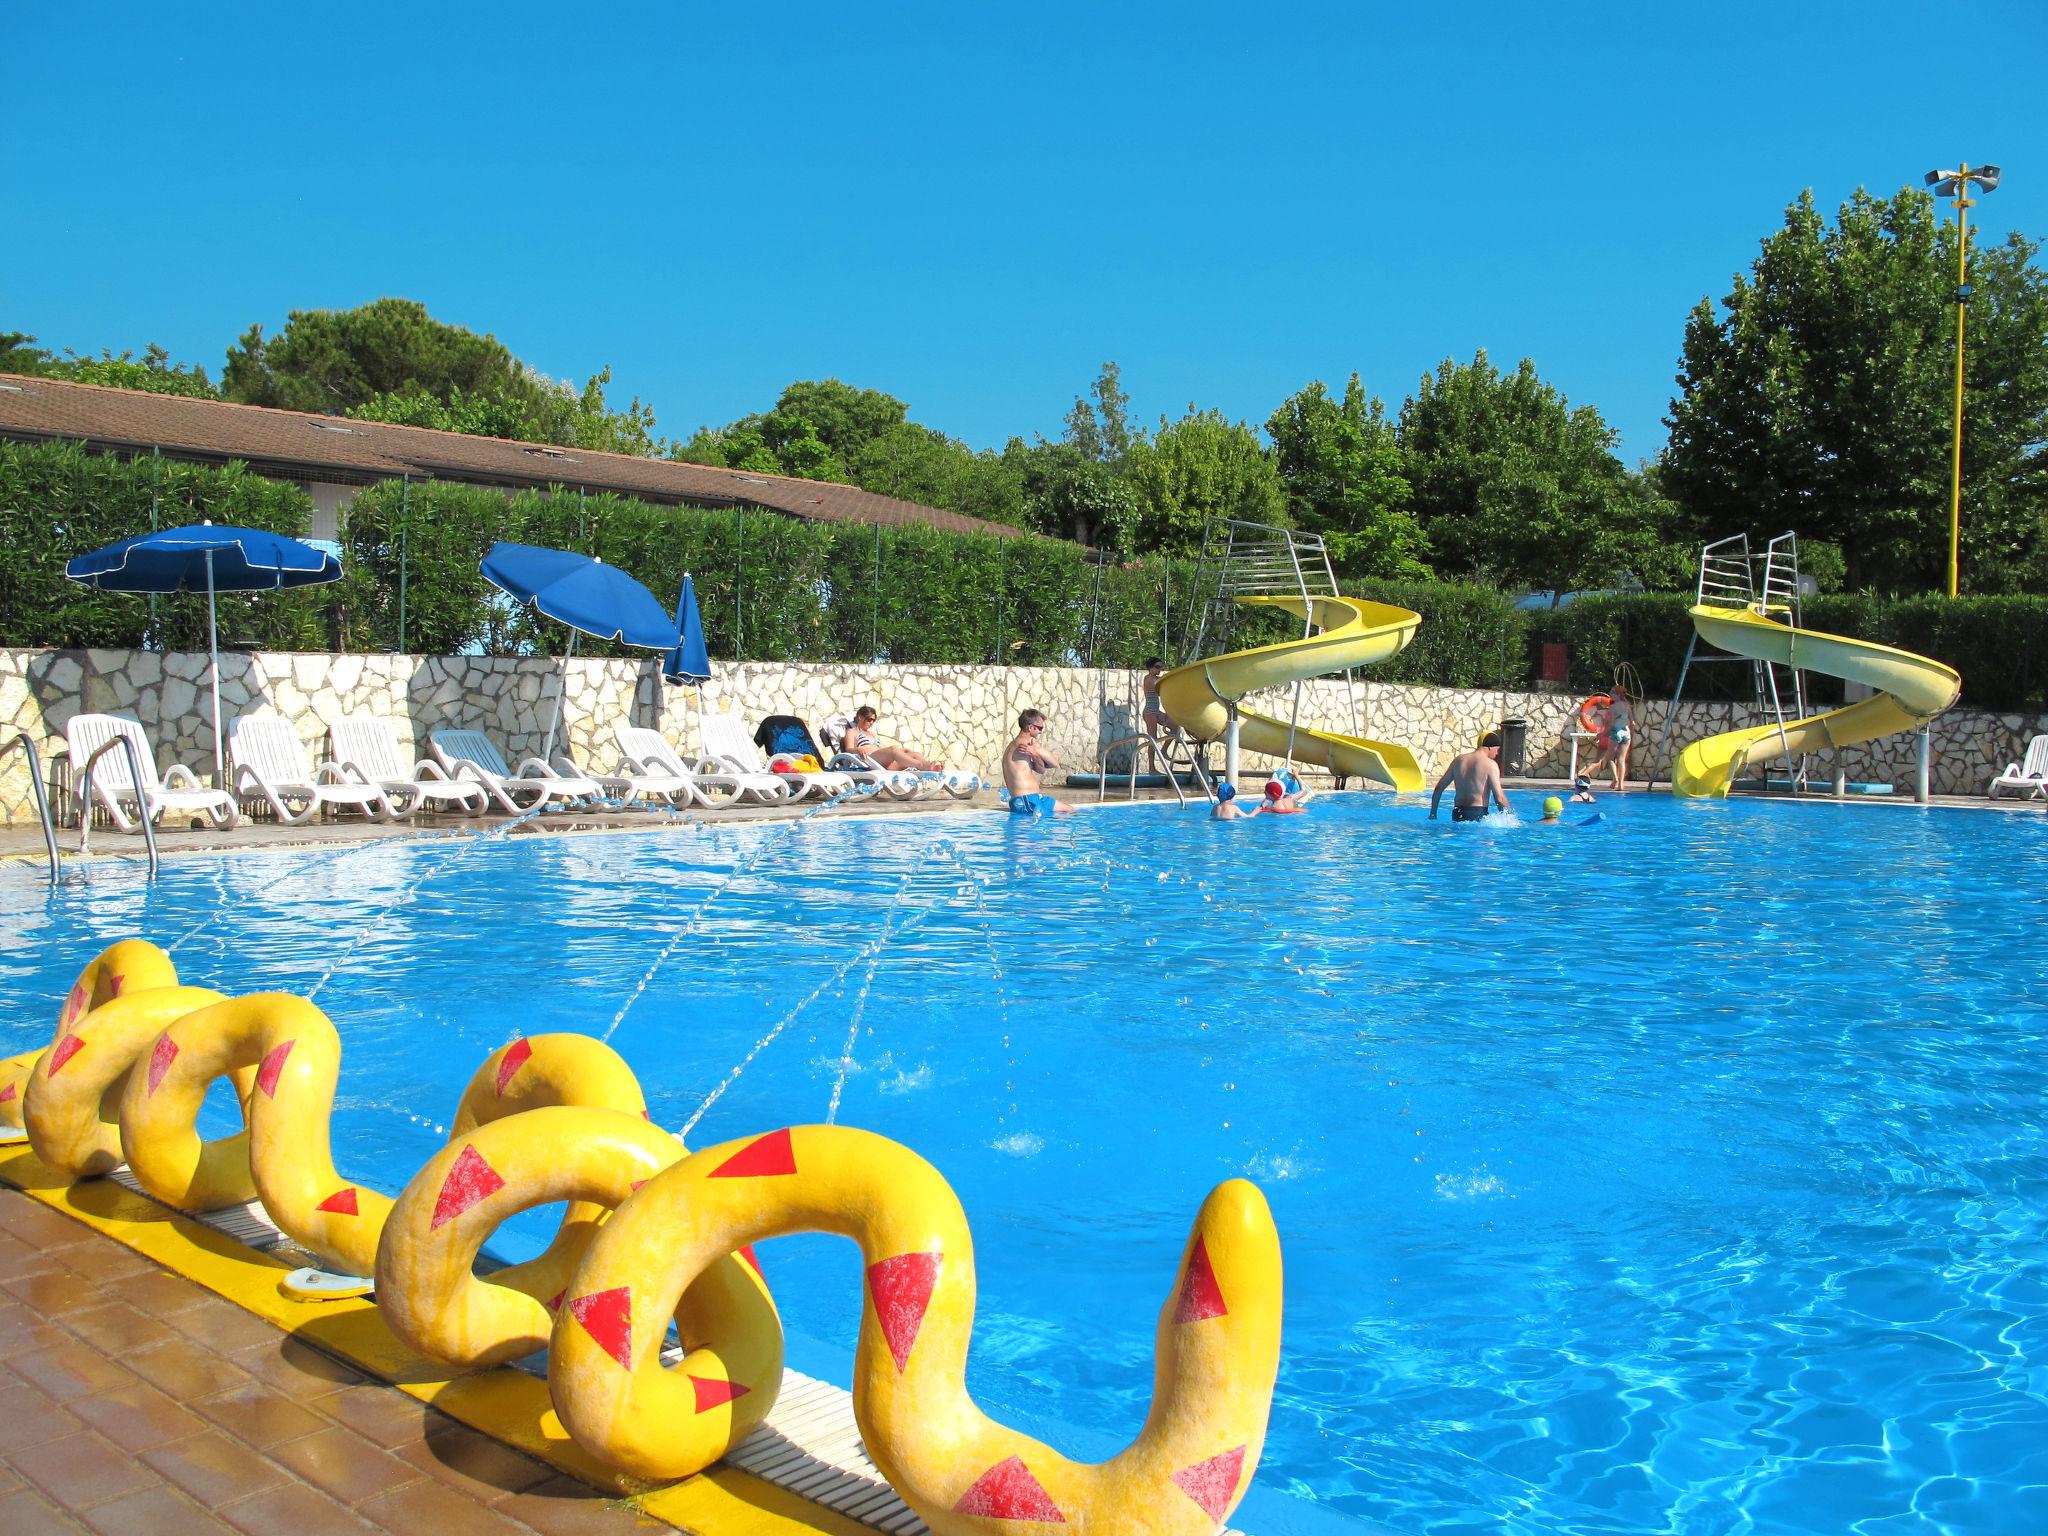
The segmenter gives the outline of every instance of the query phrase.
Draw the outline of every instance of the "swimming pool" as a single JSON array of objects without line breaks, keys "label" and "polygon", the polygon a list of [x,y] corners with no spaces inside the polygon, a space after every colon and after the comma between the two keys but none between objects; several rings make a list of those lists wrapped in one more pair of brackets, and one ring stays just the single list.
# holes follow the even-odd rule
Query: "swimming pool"
[{"label": "swimming pool", "polygon": [[[2048,1008],[2039,958],[2048,817],[1632,799],[1591,828],[1428,824],[1412,803],[1329,797],[1305,816],[1223,827],[1161,805],[1021,825],[997,816],[808,823],[653,835],[378,844],[331,853],[172,860],[156,889],[117,869],[49,898],[30,869],[0,870],[0,1053],[39,1046],[77,969],[104,941],[138,932],[170,945],[187,979],[227,990],[315,990],[346,1042],[334,1148],[343,1171],[393,1189],[432,1153],[469,1072],[512,1033],[572,1027],[611,1038],[647,1084],[656,1119],[698,1144],[827,1117],[897,1136],[952,1180],[972,1220],[982,1295],[969,1383],[989,1412],[1086,1456],[1120,1447],[1143,1422],[1153,1323],[1195,1206],[1217,1180],[1245,1173],[1272,1199],[1287,1258],[1287,1337],[1267,1457],[1237,1522],[1255,1534],[1293,1528],[1297,1500],[1404,1532],[2032,1531],[2048,1527]],[[843,1241],[801,1237],[763,1250],[801,1364],[827,1370],[858,1324],[858,1256]]]}]

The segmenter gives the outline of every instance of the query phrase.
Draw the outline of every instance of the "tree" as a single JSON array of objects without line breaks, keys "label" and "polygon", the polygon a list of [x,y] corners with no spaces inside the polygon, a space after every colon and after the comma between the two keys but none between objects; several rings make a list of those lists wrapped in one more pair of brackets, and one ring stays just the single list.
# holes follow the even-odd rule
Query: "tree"
[{"label": "tree", "polygon": [[[1797,531],[1842,547],[1850,586],[1920,591],[1945,583],[1951,470],[1957,231],[1940,221],[1933,198],[1910,187],[1885,200],[1859,190],[1828,227],[1805,192],[1719,307],[1703,298],[1688,319],[1662,471],[1671,493],[1701,525],[1721,533]],[[1972,252],[1968,324],[1961,564],[1967,591],[2012,591],[2041,557],[2048,484],[2048,280],[2033,262],[2039,247],[2015,234],[1998,246]]]},{"label": "tree", "polygon": [[348,311],[294,310],[277,338],[267,340],[258,324],[228,354],[222,382],[223,397],[244,403],[505,437],[592,450],[654,455],[672,446],[654,435],[655,413],[636,397],[625,411],[611,411],[604,396],[611,368],[602,368],[579,390],[520,361],[493,337],[434,321],[422,304],[388,297]]},{"label": "tree", "polygon": [[1616,437],[1592,407],[1574,408],[1524,360],[1513,374],[1501,374],[1481,350],[1467,366],[1446,359],[1403,406],[1399,434],[1416,516],[1434,551],[1440,576],[1560,591],[1611,587],[1668,573],[1673,558],[1667,534],[1672,511],[1642,475],[1629,472],[1612,453]]},{"label": "tree", "polygon": [[1198,551],[1209,518],[1229,518],[1271,524],[1287,523],[1286,496],[1277,469],[1249,424],[1228,422],[1217,410],[1198,411],[1192,406],[1178,423],[1163,420],[1153,439],[1132,446],[1130,481],[1137,500],[1136,548],[1182,556]]},{"label": "tree", "polygon": [[62,358],[34,344],[38,338],[22,332],[0,332],[0,372],[55,378],[111,387],[199,398],[217,398],[217,393],[201,366],[171,363],[167,350],[156,343],[149,344],[142,359],[136,360],[132,351],[125,350],[117,355],[105,348],[99,358],[82,356],[67,348]]},{"label": "tree", "polygon": [[1358,374],[1352,373],[1341,401],[1331,400],[1324,384],[1317,380],[1288,398],[1269,420],[1266,429],[1274,444],[1274,461],[1285,490],[1288,508],[1297,527],[1323,535],[1334,567],[1343,574],[1392,579],[1418,579],[1428,576],[1423,535],[1410,509],[1411,495],[1396,429],[1379,398],[1366,399]]},{"label": "tree", "polygon": [[1121,390],[1119,365],[1113,360],[1104,362],[1088,397],[1077,397],[1064,422],[1064,442],[1072,446],[1085,459],[1108,466],[1119,475],[1128,471],[1130,453],[1136,440],[1128,424],[1128,395]]}]

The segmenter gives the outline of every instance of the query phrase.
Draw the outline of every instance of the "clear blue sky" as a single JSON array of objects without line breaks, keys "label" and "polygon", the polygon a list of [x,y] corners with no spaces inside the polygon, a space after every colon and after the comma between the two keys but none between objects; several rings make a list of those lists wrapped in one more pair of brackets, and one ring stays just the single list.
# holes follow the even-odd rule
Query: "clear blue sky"
[{"label": "clear blue sky", "polygon": [[1990,234],[2048,235],[2048,5],[1838,3],[1141,5],[777,4],[207,6],[13,4],[0,13],[9,102],[0,117],[0,325],[86,352],[158,342],[217,376],[224,349],[251,323],[398,294],[501,341],[550,375],[582,377],[609,361],[619,400],[639,393],[671,436],[768,406],[790,379],[834,376],[906,399],[914,418],[985,448],[1014,433],[1050,435],[1104,359],[1117,359],[1142,422],[1198,405],[1259,422],[1293,389],[1357,372],[1394,407],[1442,357],[1532,358],[1549,381],[1617,426],[1628,459],[1658,451],[1686,312],[1704,293],[1720,297],[1802,187],[1830,211],[1859,185],[1888,194],[1937,164],[1999,162],[2008,180],[1980,209]]}]

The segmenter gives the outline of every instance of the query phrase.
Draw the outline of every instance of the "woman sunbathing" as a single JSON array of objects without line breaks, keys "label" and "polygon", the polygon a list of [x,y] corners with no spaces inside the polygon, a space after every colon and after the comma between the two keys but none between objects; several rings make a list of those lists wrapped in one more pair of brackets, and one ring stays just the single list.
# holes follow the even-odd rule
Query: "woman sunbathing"
[{"label": "woman sunbathing", "polygon": [[932,760],[876,735],[873,729],[879,715],[873,706],[862,706],[855,714],[844,737],[843,750],[870,760],[883,769],[928,772],[944,771],[944,763]]}]

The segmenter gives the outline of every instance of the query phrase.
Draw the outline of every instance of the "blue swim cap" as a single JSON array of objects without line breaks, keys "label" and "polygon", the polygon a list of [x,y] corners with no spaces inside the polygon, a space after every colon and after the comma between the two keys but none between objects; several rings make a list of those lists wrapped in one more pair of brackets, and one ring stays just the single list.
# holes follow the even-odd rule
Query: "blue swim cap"
[{"label": "blue swim cap", "polygon": [[1226,802],[1234,798],[1238,792],[1233,783],[1223,782],[1217,786],[1217,798],[1219,802]]}]

